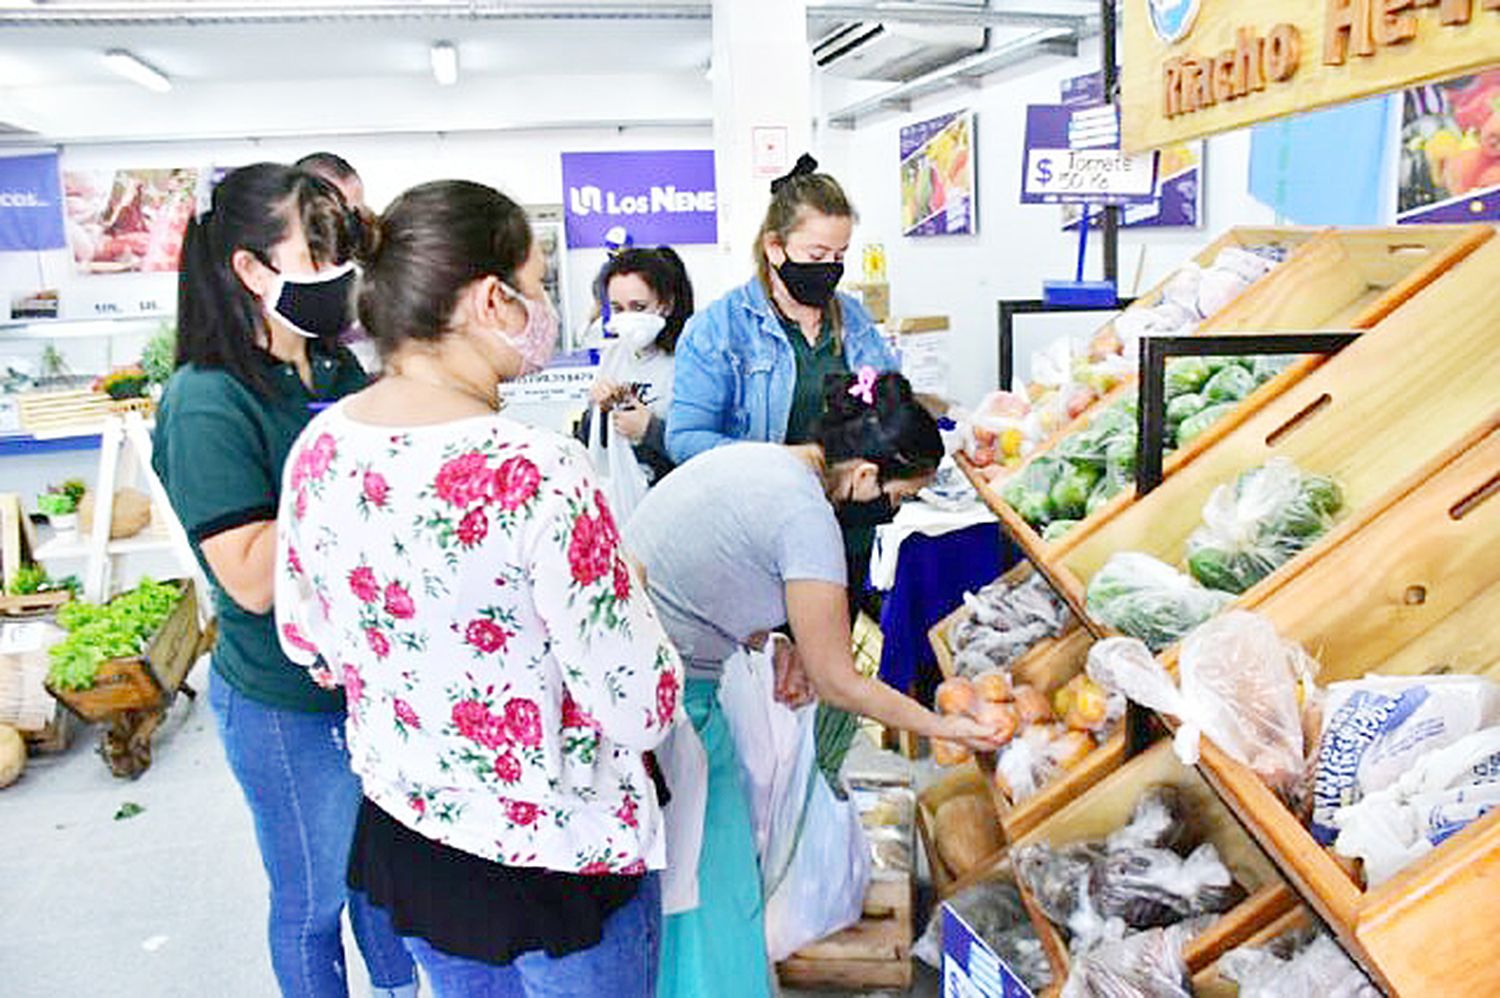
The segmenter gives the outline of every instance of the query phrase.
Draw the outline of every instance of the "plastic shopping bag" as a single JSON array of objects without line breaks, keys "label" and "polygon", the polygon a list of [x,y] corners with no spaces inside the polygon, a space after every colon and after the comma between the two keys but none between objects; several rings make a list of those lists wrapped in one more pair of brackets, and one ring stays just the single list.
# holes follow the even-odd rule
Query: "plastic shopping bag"
[{"label": "plastic shopping bag", "polygon": [[595,405],[591,413],[588,446],[588,453],[597,475],[602,479],[602,486],[616,522],[623,524],[629,520],[649,488],[646,473],[637,460],[630,442],[618,432],[608,433],[608,444],[604,442],[603,426],[609,415]]},{"label": "plastic shopping bag", "polygon": [[700,902],[698,877],[707,800],[708,760],[702,741],[690,722],[685,719],[677,724],[667,738],[655,751],[655,757],[672,795],[663,810],[667,847],[667,865],[662,875],[662,903],[664,916],[694,910]]},{"label": "plastic shopping bag", "polygon": [[775,802],[788,794],[797,764],[800,745],[797,713],[775,701],[774,661],[770,645],[765,651],[740,650],[725,661],[718,691],[718,698],[730,730],[740,762],[742,781],[751,811],[754,836],[759,856],[765,857]]},{"label": "plastic shopping bag", "polygon": [[765,904],[765,928],[769,957],[778,963],[802,948],[859,921],[872,874],[870,854],[854,798],[839,800],[817,766],[815,728],[817,704],[797,709],[798,757],[789,791],[774,802],[768,843],[761,865]]}]

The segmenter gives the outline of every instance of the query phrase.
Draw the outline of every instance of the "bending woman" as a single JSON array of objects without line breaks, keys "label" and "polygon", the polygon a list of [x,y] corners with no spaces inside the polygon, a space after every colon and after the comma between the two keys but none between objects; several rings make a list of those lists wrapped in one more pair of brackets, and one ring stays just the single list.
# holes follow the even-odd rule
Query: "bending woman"
[{"label": "bending woman", "polygon": [[679,714],[680,661],[618,547],[618,532],[581,447],[558,434],[525,426],[499,414],[498,385],[543,368],[556,345],[557,320],[541,285],[545,262],[520,206],[483,184],[449,181],[424,184],[401,195],[381,219],[360,297],[361,318],[382,352],[388,377],[315,418],[294,449],[283,493],[276,607],[286,654],[347,694],[349,749],[364,792],[349,870],[350,884],[390,914],[440,998],[510,994],[648,996],[654,987],[661,908],[656,875],[666,856],[658,799],[644,754],[661,742]]},{"label": "bending woman", "polygon": [[761,911],[761,888],[748,805],[741,788],[738,759],[715,695],[723,662],[755,637],[788,621],[806,678],[823,703],[874,718],[891,727],[992,749],[991,732],[969,719],[939,716],[855,668],[851,650],[843,544],[835,513],[839,506],[885,498],[894,505],[928,485],[944,452],[936,425],[899,374],[877,375],[867,368],[857,377],[833,377],[827,387],[826,410],[809,443],[793,447],[751,442],[720,447],[678,469],[648,493],[626,530],[627,546],[644,567],[649,591],[686,666],[686,710],[708,753],[708,790],[698,882],[700,907],[666,919],[660,996],[762,996],[772,990]]}]

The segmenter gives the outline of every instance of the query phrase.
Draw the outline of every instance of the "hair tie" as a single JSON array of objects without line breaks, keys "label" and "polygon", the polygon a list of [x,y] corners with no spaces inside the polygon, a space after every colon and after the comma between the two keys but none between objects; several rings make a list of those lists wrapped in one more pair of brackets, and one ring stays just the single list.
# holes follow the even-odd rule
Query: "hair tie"
[{"label": "hair tie", "polygon": [[859,369],[855,383],[848,390],[849,395],[863,401],[866,406],[874,407],[875,403],[875,387],[877,382],[878,374],[874,368],[869,366],[864,366]]},{"label": "hair tie", "polygon": [[799,176],[812,174],[817,171],[818,162],[809,154],[803,152],[790,172],[772,181],[770,187],[773,196],[778,193],[787,184],[793,179]]}]

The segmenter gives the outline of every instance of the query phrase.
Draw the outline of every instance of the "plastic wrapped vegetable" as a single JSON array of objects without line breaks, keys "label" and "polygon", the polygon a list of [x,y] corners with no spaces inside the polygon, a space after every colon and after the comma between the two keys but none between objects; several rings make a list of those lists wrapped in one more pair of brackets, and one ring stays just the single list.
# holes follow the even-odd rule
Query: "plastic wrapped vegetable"
[{"label": "plastic wrapped vegetable", "polygon": [[1052,505],[1051,494],[1054,484],[1071,466],[1066,462],[1052,456],[1044,456],[1038,458],[1019,472],[1004,488],[1002,497],[1022,518],[1035,527],[1041,527],[1058,517]]},{"label": "plastic wrapped vegetable", "polygon": [[1100,948],[1073,961],[1068,979],[1061,993],[1062,998],[1192,998],[1193,994],[1183,954],[1186,945],[1193,935],[1193,926],[1186,923],[1163,929],[1155,929],[1135,934]]},{"label": "plastic wrapped vegetable", "polygon": [[1056,850],[1043,842],[1012,849],[1012,859],[1017,878],[1025,884],[1045,916],[1056,925],[1066,926],[1087,903],[1088,890],[1093,882],[1095,869],[1104,863],[1107,853],[1102,845],[1095,843],[1072,844]]},{"label": "plastic wrapped vegetable", "polygon": [[1177,447],[1182,448],[1188,446],[1201,436],[1210,428],[1237,408],[1237,403],[1220,403],[1208,405],[1195,414],[1187,418],[1179,425],[1176,438]]},{"label": "plastic wrapped vegetable", "polygon": [[1182,357],[1171,360],[1165,367],[1165,393],[1167,400],[1171,401],[1185,395],[1199,393],[1212,375],[1209,359],[1202,357]]},{"label": "plastic wrapped vegetable", "polygon": [[1293,998],[1298,995],[1313,998],[1379,998],[1381,993],[1328,935],[1320,930],[1309,939],[1304,932],[1273,941],[1268,947],[1241,947],[1226,954],[1219,961],[1219,976],[1237,984],[1239,998]]},{"label": "plastic wrapped vegetable", "polygon": [[1228,594],[1203,588],[1189,577],[1145,554],[1133,552],[1115,554],[1090,581],[1087,592],[1087,609],[1098,620],[1128,635],[1139,638],[1156,650],[1167,647],[1216,613],[1233,599]]},{"label": "plastic wrapped vegetable", "polygon": [[1086,515],[1090,496],[1102,476],[1102,470],[1089,464],[1077,464],[1070,462],[1068,467],[1054,482],[1050,491],[1051,509],[1056,518],[1077,520]]},{"label": "plastic wrapped vegetable", "polygon": [[1128,823],[1108,837],[1106,844],[1110,850],[1141,849],[1167,849],[1180,854],[1188,852],[1194,843],[1202,839],[1202,833],[1180,787],[1172,784],[1161,784],[1150,787],[1137,802]]},{"label": "plastic wrapped vegetable", "polygon": [[1112,849],[1104,863],[1093,869],[1090,891],[1100,914],[1106,918],[1119,917],[1129,928],[1142,929],[1171,925],[1195,915],[1224,913],[1244,898],[1244,891],[1236,885],[1212,843],[1204,843],[1185,858],[1170,850],[1157,848]]},{"label": "plastic wrapped vegetable", "polygon": [[1169,430],[1175,433],[1185,421],[1201,412],[1208,404],[1202,395],[1197,393],[1189,393],[1177,396],[1169,401],[1166,408],[1166,421]]},{"label": "plastic wrapped vegetable", "polygon": [[1256,387],[1254,376],[1246,368],[1236,364],[1230,364],[1207,381],[1202,390],[1203,397],[1208,404],[1237,403],[1247,397]]},{"label": "plastic wrapped vegetable", "polygon": [[1277,458],[1240,476],[1235,483],[1216,488],[1203,508],[1203,524],[1188,540],[1188,563],[1191,574],[1204,585],[1227,592],[1242,593],[1284,564],[1328,529],[1343,501],[1339,489],[1329,478],[1305,475],[1289,460]]},{"label": "plastic wrapped vegetable", "polygon": [[1042,530],[1042,539],[1048,543],[1054,543],[1062,539],[1078,525],[1079,521],[1071,519],[1053,520]]}]

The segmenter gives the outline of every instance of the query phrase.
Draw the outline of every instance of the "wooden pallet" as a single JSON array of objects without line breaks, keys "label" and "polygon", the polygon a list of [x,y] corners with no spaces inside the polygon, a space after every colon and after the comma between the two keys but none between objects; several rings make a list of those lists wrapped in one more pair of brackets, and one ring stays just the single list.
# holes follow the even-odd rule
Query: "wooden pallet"
[{"label": "wooden pallet", "polygon": [[[1191,472],[1170,477],[1149,496],[1127,507],[1043,567],[1055,586],[1081,608],[1088,582],[1115,552],[1140,551],[1174,565],[1182,562],[1189,534],[1200,524],[1202,507],[1214,489],[1274,457],[1287,457],[1305,471],[1331,476],[1345,492],[1345,520],[1358,519],[1443,451],[1484,423],[1495,402],[1500,364],[1500,240],[1489,241],[1341,353],[1233,429],[1193,463]],[[1334,542],[1326,537],[1280,571],[1288,571]],[[1278,572],[1261,584],[1275,586]]]},{"label": "wooden pallet", "polygon": [[[1500,458],[1500,398],[1496,398],[1488,425],[1414,475],[1381,507],[1339,527],[1315,555],[1248,595],[1244,605],[1271,620],[1287,638],[1300,642],[1321,663],[1320,684],[1368,674],[1470,673],[1500,680]],[[1205,742],[1202,768],[1237,814],[1350,949],[1361,953],[1394,991],[1412,995],[1476,996],[1500,993],[1500,968],[1487,955],[1500,927],[1500,813],[1492,814],[1379,888],[1365,891],[1346,863],[1319,847],[1301,823],[1252,772]]]},{"label": "wooden pallet", "polygon": [[[1201,333],[1216,333],[1333,330],[1370,330],[1489,240],[1494,231],[1489,225],[1427,226],[1326,231],[1305,242],[1292,257],[1198,327]],[[1049,564],[1061,558],[1135,502],[1134,489],[1127,489],[1051,545],[1001,498],[998,488],[966,468],[979,491],[1030,559]],[[1249,395],[1238,407],[1189,446],[1167,455],[1162,473],[1168,478],[1192,463],[1243,422],[1287,392],[1325,362],[1326,357],[1305,357]],[[1064,438],[1088,427],[1099,407],[1091,409],[1023,463],[1022,468],[1046,454]],[[1100,407],[1136,391],[1136,380],[1133,376],[1100,403]]]},{"label": "wooden pallet", "polygon": [[781,985],[789,987],[862,991],[872,989],[909,989],[912,982],[911,948],[914,936],[912,882],[909,874],[873,879],[866,897],[862,918],[856,925],[801,950],[777,966]]},{"label": "wooden pallet", "polygon": [[[1248,897],[1188,944],[1183,957],[1191,974],[1197,974],[1213,964],[1222,954],[1248,940],[1296,906],[1296,897],[1279,875],[1276,868],[1196,770],[1182,765],[1164,740],[1111,773],[1090,790],[1050,816],[1014,843],[1016,848],[1041,842],[1055,847],[1087,841],[1100,841],[1127,823],[1138,799],[1150,786],[1168,784],[1178,787],[1185,795],[1194,816],[1236,880],[1248,892]],[[1033,895],[1022,881],[1021,893],[1054,970],[1054,994],[1068,975],[1070,958],[1065,937],[1042,913]]]}]

